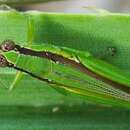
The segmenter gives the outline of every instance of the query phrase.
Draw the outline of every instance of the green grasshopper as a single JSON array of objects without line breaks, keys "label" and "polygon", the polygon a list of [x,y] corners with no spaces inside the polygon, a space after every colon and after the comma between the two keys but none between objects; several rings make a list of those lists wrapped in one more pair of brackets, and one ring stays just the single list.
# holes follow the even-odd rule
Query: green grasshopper
[{"label": "green grasshopper", "polygon": [[[5,40],[1,45],[1,50],[4,52],[0,56],[0,67],[6,67],[13,68],[20,71],[25,73],[37,79],[47,83],[54,88],[60,92],[65,94],[72,93],[80,95],[92,101],[110,105],[117,106],[121,106],[130,107],[129,102],[130,104],[130,76],[122,71],[118,68],[98,58],[96,58],[88,52],[84,52],[64,47],[59,47],[47,44],[39,45],[32,45],[30,48],[26,47],[22,47],[10,40]],[[23,60],[28,62],[28,64],[22,64]],[[32,64],[30,67],[30,63]]]}]

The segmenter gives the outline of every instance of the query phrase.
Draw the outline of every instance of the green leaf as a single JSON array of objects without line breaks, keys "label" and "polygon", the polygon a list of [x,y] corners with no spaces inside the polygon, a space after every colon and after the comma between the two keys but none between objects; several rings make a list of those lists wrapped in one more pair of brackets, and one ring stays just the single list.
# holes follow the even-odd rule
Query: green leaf
[{"label": "green leaf", "polygon": [[[47,13],[30,11],[30,12],[21,13],[13,11],[12,12],[6,11],[7,12],[1,11],[0,14],[0,40],[1,42],[6,39],[11,39],[23,45],[26,43],[30,44],[39,44],[48,43],[60,46],[63,46],[91,52],[93,55],[101,57],[106,61],[118,67],[129,74],[130,72],[130,62],[129,58],[130,38],[129,36],[130,32],[130,28],[129,24],[130,20],[130,16],[125,14],[68,14]],[[21,81],[17,84],[18,86],[11,92],[7,89],[3,87],[0,88],[0,99],[1,111],[0,115],[1,128],[27,128],[46,128],[51,129],[53,126],[55,129],[59,129],[66,128],[73,129],[77,128],[82,129],[85,127],[89,129],[125,129],[129,128],[129,111],[120,109],[111,108],[107,108],[107,106],[102,107],[98,107],[98,105],[91,105],[85,100],[78,96],[74,95],[69,96],[65,96],[52,89],[42,82],[36,80],[28,76],[23,76]],[[14,78],[16,72],[12,70],[6,69],[1,69],[1,77],[2,81],[9,85],[11,84]],[[116,47],[117,52],[114,56],[108,55],[107,51],[109,47]]]}]

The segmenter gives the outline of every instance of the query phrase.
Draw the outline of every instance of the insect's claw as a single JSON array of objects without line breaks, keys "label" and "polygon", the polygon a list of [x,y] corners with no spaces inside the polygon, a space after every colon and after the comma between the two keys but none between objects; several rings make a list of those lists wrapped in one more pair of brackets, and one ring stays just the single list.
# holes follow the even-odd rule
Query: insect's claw
[{"label": "insect's claw", "polygon": [[108,53],[112,54],[110,55],[113,56],[114,56],[117,51],[118,50],[114,47],[109,47],[108,49]]}]

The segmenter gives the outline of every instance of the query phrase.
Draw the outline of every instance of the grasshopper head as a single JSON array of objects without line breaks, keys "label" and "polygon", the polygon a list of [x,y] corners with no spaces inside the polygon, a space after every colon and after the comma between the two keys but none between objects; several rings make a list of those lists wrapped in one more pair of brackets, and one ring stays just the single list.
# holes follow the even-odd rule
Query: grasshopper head
[{"label": "grasshopper head", "polygon": [[0,46],[1,50],[4,52],[10,51],[15,49],[15,43],[11,40],[5,40],[5,42],[4,40]]}]

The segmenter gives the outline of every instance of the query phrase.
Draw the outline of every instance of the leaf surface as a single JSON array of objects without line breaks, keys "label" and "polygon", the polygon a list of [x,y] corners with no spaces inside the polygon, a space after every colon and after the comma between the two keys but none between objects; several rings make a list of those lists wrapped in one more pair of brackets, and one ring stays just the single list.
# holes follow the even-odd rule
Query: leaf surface
[{"label": "leaf surface", "polygon": [[[130,36],[129,38],[130,30],[130,16],[125,14],[68,14],[47,13],[30,11],[30,12],[21,13],[13,11],[12,12],[8,11],[0,11],[0,40],[1,42],[6,39],[11,39],[23,45],[27,43],[32,44],[38,44],[49,43],[60,46],[63,46],[80,50],[87,51],[91,52],[93,55],[101,57],[106,61],[118,67],[129,74],[130,72]],[[1,128],[8,127],[17,128],[26,127],[31,128],[31,126],[34,128],[46,128],[50,129],[51,125],[48,125],[48,121],[52,123],[49,118],[53,119],[53,126],[58,129],[64,127],[59,124],[65,123],[65,127],[75,129],[75,127],[81,129],[85,127],[92,129],[106,129],[110,128],[115,129],[124,129],[129,127],[129,111],[111,108],[98,107],[98,105],[91,107],[90,103],[83,99],[79,97],[73,95],[68,97],[61,94],[49,87],[47,85],[28,76],[23,76],[21,80],[17,83],[17,87],[13,91],[9,92],[6,88],[1,86],[0,90],[1,120]],[[8,69],[1,69],[0,71],[1,79],[9,86],[12,82],[16,73],[14,70]],[[117,53],[113,56],[109,55],[108,50],[109,47],[116,47]],[[51,112],[56,110],[59,109],[57,113],[52,114]],[[64,106],[59,108],[54,108],[58,106]],[[16,116],[20,114],[20,117]],[[29,127],[28,124],[32,124]],[[49,110],[49,114],[47,113]],[[35,118],[33,118],[35,114]],[[18,124],[16,123],[18,120]]]}]

